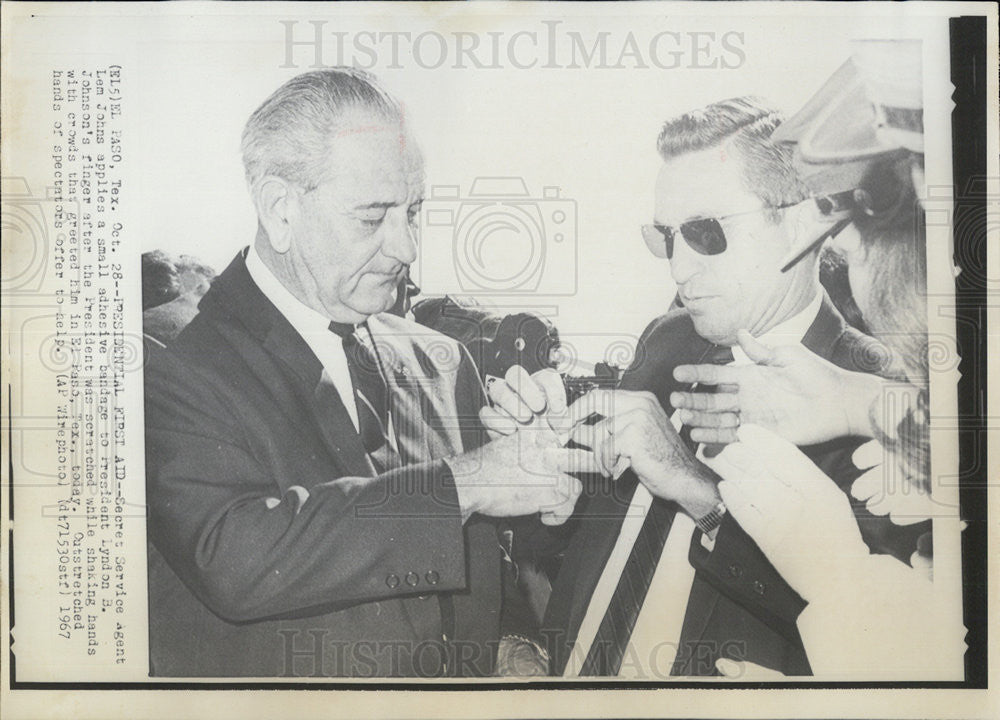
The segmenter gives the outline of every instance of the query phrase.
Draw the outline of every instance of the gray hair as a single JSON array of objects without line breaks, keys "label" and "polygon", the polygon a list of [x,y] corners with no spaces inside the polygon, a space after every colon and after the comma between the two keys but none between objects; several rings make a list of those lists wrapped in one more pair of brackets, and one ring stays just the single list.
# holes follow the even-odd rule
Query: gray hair
[{"label": "gray hair", "polygon": [[731,139],[739,152],[744,183],[747,189],[755,193],[767,205],[773,207],[795,203],[808,198],[809,192],[794,167],[792,150],[771,140],[771,135],[784,119],[781,113],[759,97],[746,96],[717,102],[700,109],[691,111],[669,120],[664,124],[657,141],[657,149],[663,159],[667,160],[688,153],[715,147]]},{"label": "gray hair", "polygon": [[362,70],[341,67],[314,71],[299,75],[286,82],[265,100],[251,115],[242,133],[241,148],[246,179],[251,188],[264,176],[273,175],[295,183],[307,190],[314,189],[321,180],[328,161],[329,144],[345,115],[353,109],[364,109],[390,120],[402,118],[402,110],[398,102],[383,89],[373,75]]}]

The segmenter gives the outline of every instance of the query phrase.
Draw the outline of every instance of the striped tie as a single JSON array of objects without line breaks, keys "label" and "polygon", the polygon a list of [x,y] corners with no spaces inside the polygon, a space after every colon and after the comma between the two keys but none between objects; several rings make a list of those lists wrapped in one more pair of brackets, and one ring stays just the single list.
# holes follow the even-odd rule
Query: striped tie
[{"label": "striped tie", "polygon": [[[399,460],[389,433],[390,395],[377,349],[373,351],[374,341],[366,322],[357,326],[331,321],[329,329],[342,338],[343,346],[354,391],[358,419],[359,431],[363,446],[379,473],[399,466]],[[372,341],[372,349],[359,339],[359,335],[363,330]]]},{"label": "striped tie", "polygon": [[[654,497],[603,619],[580,671],[580,676],[614,676],[618,674],[627,647],[661,555],[677,508],[676,504],[658,497]],[[699,361],[726,365],[733,360],[732,350],[727,347],[712,346]],[[689,427],[682,428],[681,437],[693,452],[697,445],[691,441]]]}]

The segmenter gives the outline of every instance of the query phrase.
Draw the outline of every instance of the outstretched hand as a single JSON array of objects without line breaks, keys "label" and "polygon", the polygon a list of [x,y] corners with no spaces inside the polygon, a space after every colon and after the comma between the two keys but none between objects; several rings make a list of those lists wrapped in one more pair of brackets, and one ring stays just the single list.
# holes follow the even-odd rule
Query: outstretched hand
[{"label": "outstretched hand", "polygon": [[680,421],[692,428],[691,439],[698,442],[725,444],[737,441],[737,428],[743,423],[753,423],[769,429],[797,445],[808,445],[847,435],[871,435],[867,409],[881,392],[881,381],[875,376],[843,370],[798,344],[771,348],[752,337],[748,331],[740,330],[737,336],[740,347],[755,364],[738,366],[698,365],[681,365],[674,369],[674,378],[679,382],[719,386],[720,392],[677,391],[671,394],[670,402],[679,412]]}]

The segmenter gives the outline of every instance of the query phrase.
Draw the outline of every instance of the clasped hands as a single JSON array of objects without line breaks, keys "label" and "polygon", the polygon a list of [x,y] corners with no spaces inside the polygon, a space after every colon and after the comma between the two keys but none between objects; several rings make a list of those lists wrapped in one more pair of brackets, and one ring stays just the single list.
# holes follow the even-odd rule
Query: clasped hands
[{"label": "clasped hands", "polygon": [[[579,481],[566,473],[595,472],[617,479],[629,466],[653,494],[679,502],[689,514],[697,517],[709,512],[718,500],[714,474],[698,461],[680,438],[655,396],[647,392],[595,389],[568,406],[562,379],[553,370],[543,370],[529,376],[522,368],[514,366],[503,379],[492,380],[487,390],[491,403],[480,411],[480,420],[496,439],[490,446],[520,438],[520,449],[542,447],[549,462],[548,472],[561,474],[560,480],[572,488],[572,492],[553,506],[540,508],[542,522],[559,525],[571,514],[580,490]],[[525,470],[540,470],[526,466],[523,454],[518,463]],[[572,440],[576,448],[564,447]]]}]

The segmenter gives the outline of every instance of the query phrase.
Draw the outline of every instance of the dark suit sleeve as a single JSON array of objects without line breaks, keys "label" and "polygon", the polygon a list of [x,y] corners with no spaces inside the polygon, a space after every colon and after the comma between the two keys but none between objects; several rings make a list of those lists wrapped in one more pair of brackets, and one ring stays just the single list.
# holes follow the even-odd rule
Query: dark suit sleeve
[{"label": "dark suit sleeve", "polygon": [[701,544],[701,533],[696,533],[689,556],[690,562],[703,578],[720,592],[746,608],[776,629],[792,638],[796,637],[795,624],[806,603],[783,579],[770,563],[756,544],[731,516],[726,516],[718,530],[711,552]]},{"label": "dark suit sleeve", "polygon": [[[299,493],[294,477],[278,483],[271,468],[262,465],[250,448],[250,439],[212,384],[173,360],[147,370],[147,483],[151,538],[186,585],[215,613],[229,621],[247,621],[400,596],[415,591],[406,580],[417,576],[422,592],[460,589],[466,586],[464,533],[453,480],[443,460],[414,465],[375,477],[334,477]],[[278,498],[277,487],[289,488]]]},{"label": "dark suit sleeve", "polygon": [[[690,549],[689,560],[701,578],[717,590],[779,631],[796,638],[795,622],[805,605],[804,601],[779,575],[756,544],[728,514],[720,525],[711,552],[701,544],[701,532],[696,532]],[[636,364],[622,380],[622,388],[649,390],[655,394],[669,416],[675,411],[669,401],[669,393],[682,387],[673,378],[673,368],[681,364],[698,361],[711,345],[695,334],[688,317],[682,312],[673,312],[651,323],[640,340]]]}]

